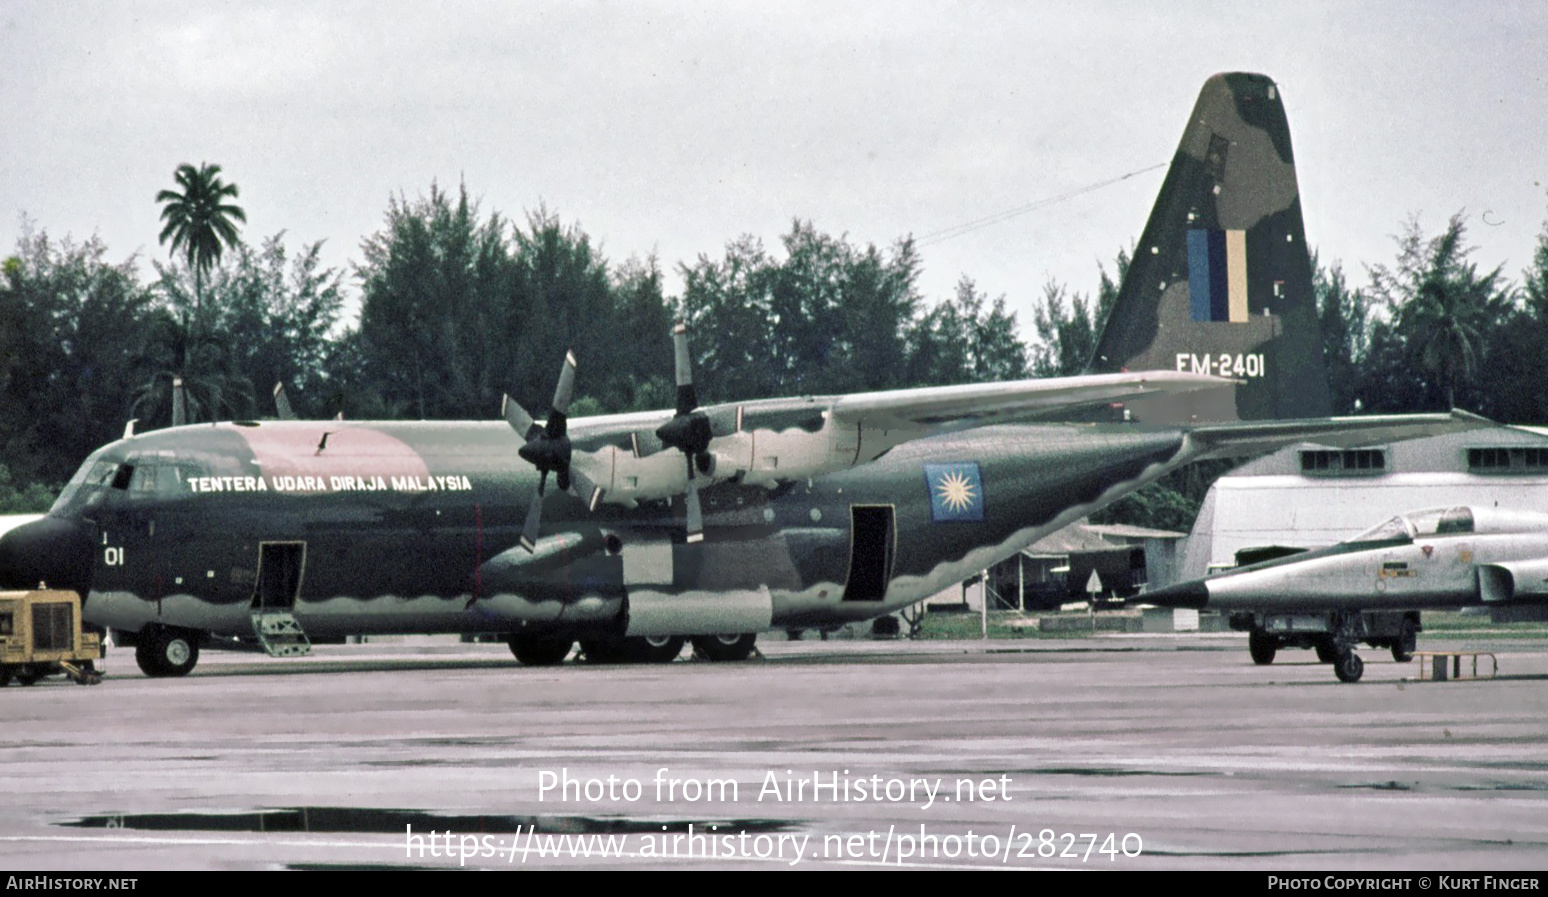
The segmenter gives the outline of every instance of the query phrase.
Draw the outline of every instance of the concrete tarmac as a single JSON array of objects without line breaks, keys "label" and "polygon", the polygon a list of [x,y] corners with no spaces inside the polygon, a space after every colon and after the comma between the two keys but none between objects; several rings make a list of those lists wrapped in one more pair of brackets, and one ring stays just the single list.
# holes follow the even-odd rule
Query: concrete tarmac
[{"label": "concrete tarmac", "polygon": [[381,868],[913,868],[1533,871],[1548,866],[1548,642],[1470,637],[1465,644],[1421,637],[1421,649],[1494,650],[1501,674],[1491,681],[1414,682],[1418,667],[1367,647],[1365,680],[1344,686],[1307,651],[1284,651],[1272,667],[1254,667],[1239,634],[974,642],[769,642],[751,662],[520,668],[502,645],[422,644],[319,646],[310,657],[290,660],[208,651],[189,678],[151,681],[140,674],[129,650],[110,653],[103,684],[84,688],[58,680],[0,691],[0,866],[10,870]]}]

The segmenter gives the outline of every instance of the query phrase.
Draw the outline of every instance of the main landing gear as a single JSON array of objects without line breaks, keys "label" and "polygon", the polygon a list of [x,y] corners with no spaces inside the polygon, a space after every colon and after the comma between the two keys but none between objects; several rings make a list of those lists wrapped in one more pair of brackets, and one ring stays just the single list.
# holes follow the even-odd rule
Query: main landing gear
[{"label": "main landing gear", "polygon": [[141,630],[137,637],[136,654],[137,664],[146,675],[155,678],[185,676],[192,670],[198,661],[201,632],[151,624]]},{"label": "main landing gear", "polygon": [[[580,640],[581,653],[588,662],[609,664],[670,663],[680,655],[687,639],[681,636],[636,636],[632,637],[587,639]],[[552,666],[563,662],[570,653],[575,640],[561,636],[512,633],[506,639],[513,654],[524,666]],[[745,660],[755,649],[756,633],[726,635],[696,636],[691,639],[695,655],[711,661],[724,662]]]}]

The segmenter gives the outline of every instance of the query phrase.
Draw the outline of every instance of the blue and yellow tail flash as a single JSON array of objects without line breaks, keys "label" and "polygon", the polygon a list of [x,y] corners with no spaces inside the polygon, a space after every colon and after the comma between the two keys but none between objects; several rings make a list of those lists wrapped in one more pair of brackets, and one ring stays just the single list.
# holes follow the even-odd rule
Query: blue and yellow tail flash
[{"label": "blue and yellow tail flash", "polygon": [[1242,230],[1188,229],[1187,236],[1189,275],[1190,309],[1192,320],[1202,322],[1244,322],[1248,320],[1246,231]]}]

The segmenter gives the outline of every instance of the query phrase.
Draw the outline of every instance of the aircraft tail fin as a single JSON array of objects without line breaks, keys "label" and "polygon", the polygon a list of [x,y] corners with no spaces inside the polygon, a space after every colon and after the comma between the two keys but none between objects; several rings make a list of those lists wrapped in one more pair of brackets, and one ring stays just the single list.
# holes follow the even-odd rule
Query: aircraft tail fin
[{"label": "aircraft tail fin", "polygon": [[1294,162],[1284,108],[1277,85],[1263,74],[1216,74],[1205,83],[1100,338],[1089,369],[1096,373],[1166,369],[1211,374],[1239,380],[1237,386],[1130,401],[1123,410],[1126,419],[1172,424],[1328,416],[1331,406]]}]

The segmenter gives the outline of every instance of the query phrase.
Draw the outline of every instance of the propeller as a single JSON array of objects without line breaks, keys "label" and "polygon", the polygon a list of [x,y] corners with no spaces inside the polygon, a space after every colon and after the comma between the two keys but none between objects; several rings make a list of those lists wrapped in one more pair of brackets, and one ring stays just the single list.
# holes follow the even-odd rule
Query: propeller
[{"label": "propeller", "polygon": [[172,426],[185,426],[188,422],[187,401],[183,379],[179,376],[174,376],[172,384]]},{"label": "propeller", "polygon": [[[687,517],[687,543],[695,543],[703,540],[703,518],[696,473],[713,474],[714,458],[708,449],[715,434],[709,416],[699,408],[696,391],[693,384],[686,325],[679,321],[673,331],[677,388],[675,416],[655,431],[655,436],[663,446],[680,450],[684,455],[687,468],[687,490],[685,498]],[[636,436],[636,448],[640,447]]]},{"label": "propeller", "polygon": [[603,491],[579,470],[571,468],[572,445],[567,435],[567,412],[572,397],[577,363],[572,351],[567,353],[546,424],[538,425],[524,409],[507,395],[503,397],[502,414],[508,423],[526,441],[517,453],[541,473],[536,491],[531,501],[520,539],[522,547],[534,554],[541,529],[542,504],[549,473],[555,473],[558,488],[562,491],[572,491],[594,511]]},{"label": "propeller", "polygon": [[277,382],[274,387],[273,393],[278,419],[283,420],[294,420],[295,416],[282,382]]}]

